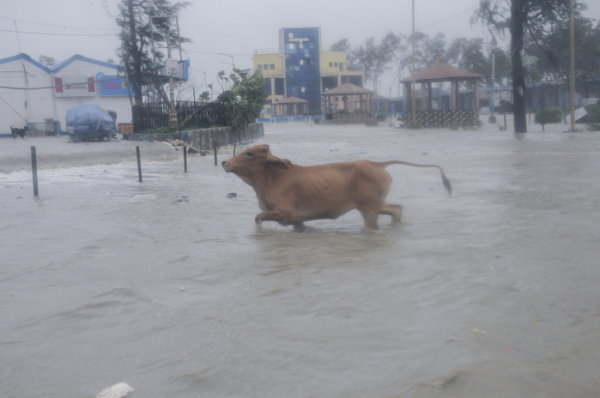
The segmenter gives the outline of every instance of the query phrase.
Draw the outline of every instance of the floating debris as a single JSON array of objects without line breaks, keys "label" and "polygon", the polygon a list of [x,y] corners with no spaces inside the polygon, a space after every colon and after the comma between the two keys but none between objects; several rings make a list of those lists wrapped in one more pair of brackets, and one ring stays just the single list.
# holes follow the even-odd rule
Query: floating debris
[{"label": "floating debris", "polygon": [[124,398],[129,396],[134,390],[134,389],[125,383],[121,382],[105,389],[100,392],[95,398]]}]

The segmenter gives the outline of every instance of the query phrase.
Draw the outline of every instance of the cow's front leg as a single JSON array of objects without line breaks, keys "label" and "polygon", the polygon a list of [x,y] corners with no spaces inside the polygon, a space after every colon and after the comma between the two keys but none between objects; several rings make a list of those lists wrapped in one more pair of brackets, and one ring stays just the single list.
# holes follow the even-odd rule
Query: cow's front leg
[{"label": "cow's front leg", "polygon": [[283,224],[291,223],[291,217],[285,213],[280,210],[271,210],[269,211],[265,211],[258,214],[255,218],[256,224],[260,224],[263,221],[276,221]]}]

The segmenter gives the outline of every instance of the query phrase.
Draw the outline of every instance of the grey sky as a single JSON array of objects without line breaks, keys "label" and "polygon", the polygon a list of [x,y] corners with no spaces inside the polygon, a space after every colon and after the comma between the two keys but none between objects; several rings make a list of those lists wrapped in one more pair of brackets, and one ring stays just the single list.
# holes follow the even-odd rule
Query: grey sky
[{"label": "grey sky", "polygon": [[[229,71],[231,58],[220,55],[205,54],[194,51],[248,55],[234,55],[236,67],[252,68],[251,55],[255,49],[278,48],[278,30],[283,27],[321,26],[323,48],[328,49],[331,44],[346,37],[354,47],[363,43],[366,38],[373,36],[380,40],[387,32],[411,34],[411,0],[329,1],[306,0],[302,2],[274,0],[255,2],[232,0],[202,2],[194,1],[180,15],[181,34],[192,39],[192,43],[183,46],[191,61],[191,74],[198,92],[204,86],[204,75],[193,70],[206,71],[208,82],[217,83],[216,74],[223,69]],[[14,32],[16,18],[18,30],[22,32],[38,32],[46,34],[19,34],[21,50],[36,59],[41,55],[51,56],[60,61],[77,54],[104,61],[110,58],[117,60],[115,52],[119,45],[114,17],[118,12],[118,0],[55,0],[51,2],[40,0],[0,0],[2,4],[0,17],[1,59],[18,54],[17,38]],[[470,26],[469,19],[479,0],[416,0],[416,28],[431,35],[441,31],[445,33],[448,40],[460,37],[487,37],[485,29],[480,26]],[[588,1],[589,17],[600,19],[600,1]],[[384,80],[380,93],[387,96],[392,78],[388,76]],[[86,36],[82,35],[109,35],[105,36]],[[65,35],[48,35],[60,33]]]}]

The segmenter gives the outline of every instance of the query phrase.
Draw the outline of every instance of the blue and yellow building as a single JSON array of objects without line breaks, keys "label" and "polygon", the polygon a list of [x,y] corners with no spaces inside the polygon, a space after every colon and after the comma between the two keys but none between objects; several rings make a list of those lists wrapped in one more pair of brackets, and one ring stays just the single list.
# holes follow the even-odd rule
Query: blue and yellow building
[{"label": "blue and yellow building", "polygon": [[305,28],[283,28],[279,30],[279,50],[256,50],[253,59],[254,73],[261,73],[267,81],[265,92],[269,95],[263,116],[271,116],[272,105],[286,98],[295,97],[308,101],[307,113],[313,115],[322,113],[321,93],[336,87],[348,81],[361,87],[364,83],[364,73],[360,71],[348,71],[345,52],[328,52],[322,50],[321,31],[320,27],[307,27]]}]

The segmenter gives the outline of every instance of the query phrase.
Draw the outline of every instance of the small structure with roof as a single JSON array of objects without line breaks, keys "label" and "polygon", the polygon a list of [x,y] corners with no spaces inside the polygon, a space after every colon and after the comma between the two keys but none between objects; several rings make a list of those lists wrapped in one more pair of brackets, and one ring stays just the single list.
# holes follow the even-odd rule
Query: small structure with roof
[{"label": "small structure with roof", "polygon": [[[401,80],[404,85],[404,121],[412,125],[412,83],[421,84],[420,109],[415,104],[415,111],[417,115],[416,127],[440,127],[453,124],[475,123],[475,117],[479,115],[479,82],[482,76],[444,63],[441,54],[437,64],[414,74]],[[432,109],[432,86],[434,82],[451,82],[450,111],[436,111]],[[459,102],[459,87],[461,82],[472,82],[474,93],[473,109],[460,109]],[[448,113],[443,116],[435,114],[440,112]]]},{"label": "small structure with roof", "polygon": [[293,96],[292,96],[271,104],[273,116],[294,116],[303,115],[308,113],[308,105],[309,101]]},{"label": "small structure with roof", "polygon": [[355,102],[357,105],[357,109],[368,112],[372,112],[372,101],[375,94],[374,92],[365,88],[357,86],[351,83],[347,82],[330,90],[326,91],[321,94],[324,100],[324,113],[329,114],[333,113],[333,97],[341,97],[343,104],[343,109],[346,110],[348,109],[347,105],[349,101]]}]

